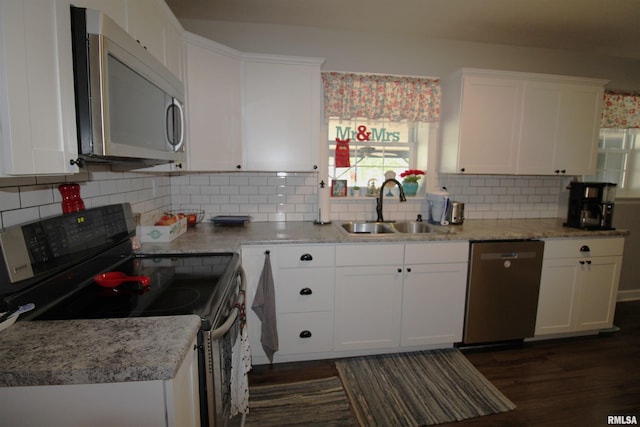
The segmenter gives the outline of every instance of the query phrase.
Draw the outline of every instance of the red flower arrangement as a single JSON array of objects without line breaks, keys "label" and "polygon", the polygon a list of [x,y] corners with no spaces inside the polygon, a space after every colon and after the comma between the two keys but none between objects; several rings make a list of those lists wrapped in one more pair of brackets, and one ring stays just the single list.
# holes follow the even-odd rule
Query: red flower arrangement
[{"label": "red flower arrangement", "polygon": [[410,169],[401,173],[400,176],[403,180],[405,182],[416,182],[422,177],[420,176],[425,174],[424,171],[415,169]]}]

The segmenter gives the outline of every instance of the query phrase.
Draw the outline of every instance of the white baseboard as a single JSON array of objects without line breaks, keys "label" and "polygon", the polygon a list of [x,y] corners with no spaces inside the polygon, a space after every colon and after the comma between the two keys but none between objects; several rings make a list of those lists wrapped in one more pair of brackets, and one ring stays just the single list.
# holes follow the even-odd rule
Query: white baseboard
[{"label": "white baseboard", "polygon": [[627,301],[631,301],[640,300],[640,289],[635,289],[631,290],[619,290],[617,294],[617,302]]}]

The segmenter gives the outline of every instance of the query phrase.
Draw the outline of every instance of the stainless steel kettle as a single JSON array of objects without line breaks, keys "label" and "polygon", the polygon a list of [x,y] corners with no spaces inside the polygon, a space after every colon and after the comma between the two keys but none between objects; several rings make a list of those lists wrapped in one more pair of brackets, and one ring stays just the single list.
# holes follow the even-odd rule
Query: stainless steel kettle
[{"label": "stainless steel kettle", "polygon": [[463,224],[464,218],[464,203],[459,202],[455,201],[450,201],[448,206],[447,215],[446,217],[449,224],[458,225]]}]

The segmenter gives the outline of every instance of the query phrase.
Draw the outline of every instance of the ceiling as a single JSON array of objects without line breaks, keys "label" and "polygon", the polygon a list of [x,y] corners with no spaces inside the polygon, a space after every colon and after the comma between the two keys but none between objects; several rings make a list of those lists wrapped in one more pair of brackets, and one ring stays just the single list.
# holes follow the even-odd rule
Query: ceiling
[{"label": "ceiling", "polygon": [[640,59],[640,0],[376,0],[165,0],[179,19],[199,19],[316,27],[340,30],[372,31],[414,36],[543,48],[566,49],[594,52],[614,56]]}]

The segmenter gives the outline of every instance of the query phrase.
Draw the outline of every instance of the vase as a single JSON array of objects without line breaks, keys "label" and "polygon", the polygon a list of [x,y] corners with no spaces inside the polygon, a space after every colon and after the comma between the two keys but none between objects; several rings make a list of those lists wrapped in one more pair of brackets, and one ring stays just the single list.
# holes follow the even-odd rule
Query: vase
[{"label": "vase", "polygon": [[403,182],[403,187],[405,195],[406,196],[415,196],[417,192],[419,184],[416,182]]}]

